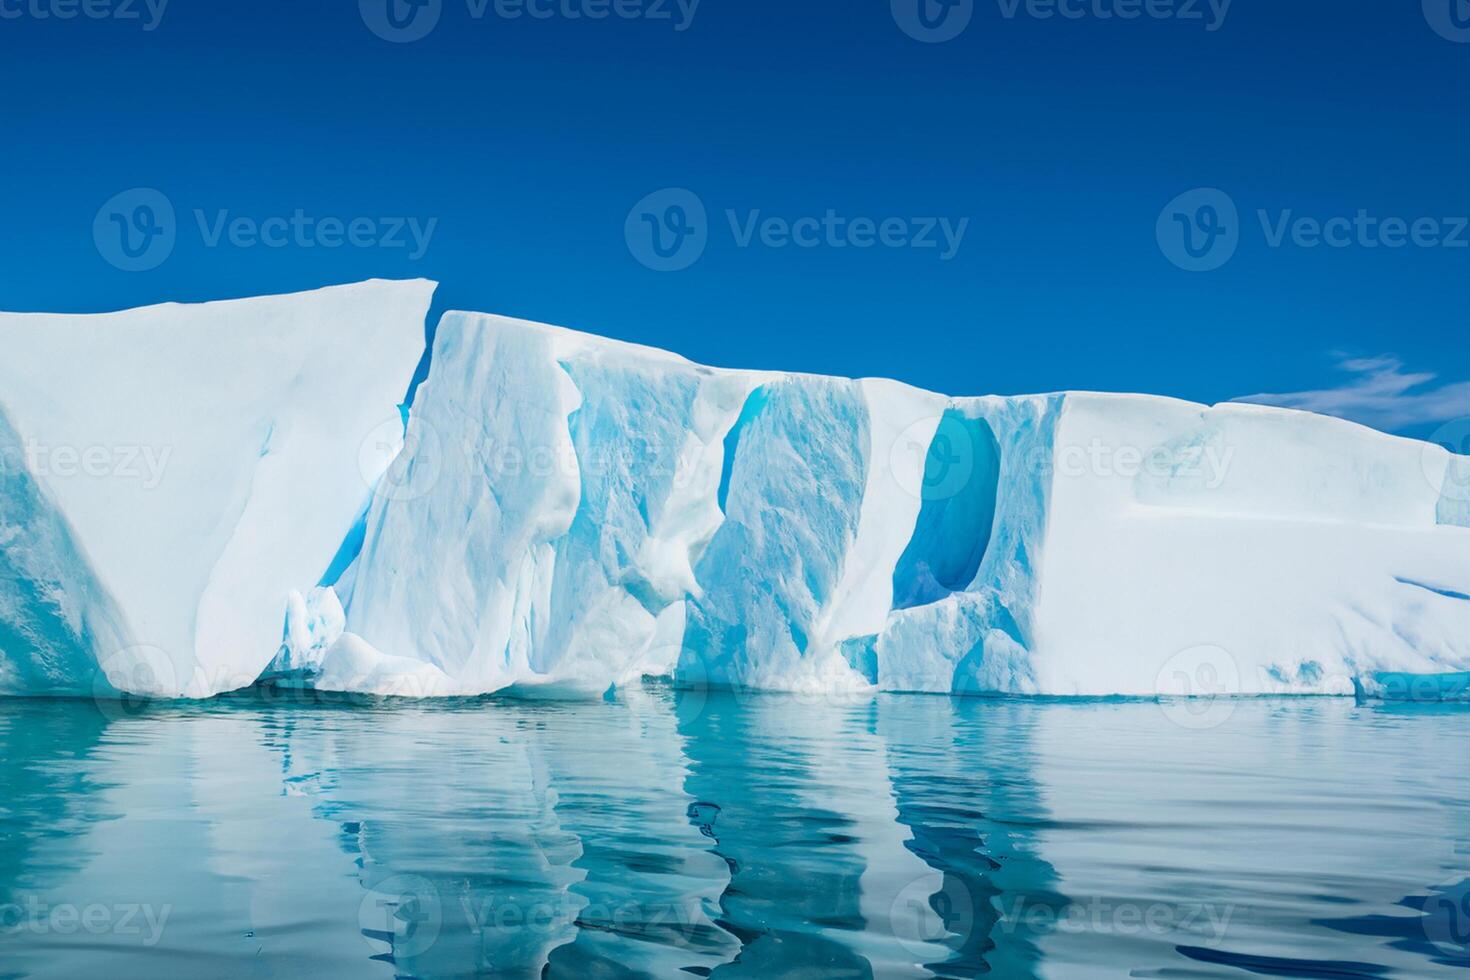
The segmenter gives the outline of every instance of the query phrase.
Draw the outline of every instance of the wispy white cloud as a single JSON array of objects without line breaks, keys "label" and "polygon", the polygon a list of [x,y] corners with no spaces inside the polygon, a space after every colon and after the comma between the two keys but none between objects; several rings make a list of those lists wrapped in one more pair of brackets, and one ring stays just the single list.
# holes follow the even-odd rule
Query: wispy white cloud
[{"label": "wispy white cloud", "polygon": [[1349,376],[1342,384],[1334,388],[1279,394],[1258,394],[1239,397],[1236,401],[1307,410],[1348,419],[1388,431],[1393,431],[1470,416],[1470,381],[1440,383],[1437,375],[1430,372],[1408,372],[1399,358],[1389,355],[1358,357],[1336,354],[1337,367]]}]

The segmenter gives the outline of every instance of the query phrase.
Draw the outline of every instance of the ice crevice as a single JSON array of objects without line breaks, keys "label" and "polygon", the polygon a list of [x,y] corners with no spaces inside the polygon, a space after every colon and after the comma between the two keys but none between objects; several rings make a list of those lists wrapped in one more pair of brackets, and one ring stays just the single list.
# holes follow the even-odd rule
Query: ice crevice
[{"label": "ice crevice", "polygon": [[968,419],[951,409],[943,415],[925,459],[921,496],[923,500],[914,533],[894,571],[895,608],[908,608],[928,604],[969,586],[976,576],[991,537],[999,493],[1000,447],[988,423],[982,419]]}]

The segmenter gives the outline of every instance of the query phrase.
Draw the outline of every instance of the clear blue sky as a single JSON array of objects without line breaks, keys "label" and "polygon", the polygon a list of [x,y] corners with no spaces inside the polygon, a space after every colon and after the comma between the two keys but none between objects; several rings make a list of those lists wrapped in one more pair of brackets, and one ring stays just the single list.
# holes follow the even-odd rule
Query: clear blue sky
[{"label": "clear blue sky", "polygon": [[[1261,392],[1349,391],[1297,398],[1404,431],[1429,432],[1440,417],[1470,414],[1467,305],[1470,247],[1385,246],[1354,230],[1346,247],[1299,245],[1295,224],[1276,248],[1258,216],[1419,220],[1470,215],[1468,118],[1470,3],[1435,13],[1436,0],[1235,0],[1223,16],[1205,0],[1065,0],[1070,18],[1010,0],[966,0],[952,11],[926,0],[928,21],[952,39],[923,44],[915,0],[708,0],[670,0],[518,0],[551,17],[507,17],[506,0],[428,0],[435,27],[417,42],[388,41],[387,0],[170,0],[66,0],[0,0],[1,159],[0,309],[88,311],[302,289],[370,277],[429,277],[442,281],[435,312],[461,307],[549,321],[665,347],[711,364],[896,377],[957,395],[1076,388],[1142,391],[1213,401]],[[260,223],[300,212],[308,218],[369,219],[437,219],[425,253],[382,247],[208,243],[221,215]],[[99,210],[114,194],[154,187],[176,211],[174,249],[155,269],[125,272],[106,261],[93,236]],[[682,271],[656,271],[637,260],[638,201],[663,188],[688,188],[705,210],[703,254]],[[968,219],[957,250],[887,247],[806,230],[815,247],[771,247],[755,219],[823,219],[830,211],[843,222],[892,219],[895,242],[933,218]],[[1194,188],[1220,188],[1237,209],[1230,260],[1212,271],[1187,271],[1170,261],[1167,233],[1220,227],[1194,197],[1166,214],[1169,201]],[[428,24],[393,0],[406,32]],[[108,17],[56,17],[85,2]],[[1420,396],[1385,410],[1383,390]],[[645,211],[669,219],[666,196]]]}]

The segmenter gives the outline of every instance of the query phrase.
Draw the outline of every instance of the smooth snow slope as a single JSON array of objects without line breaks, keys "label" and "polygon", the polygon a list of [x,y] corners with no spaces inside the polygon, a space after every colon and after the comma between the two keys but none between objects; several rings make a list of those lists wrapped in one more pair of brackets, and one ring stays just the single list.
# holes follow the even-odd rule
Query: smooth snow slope
[{"label": "smooth snow slope", "polygon": [[1444,673],[1470,666],[1470,529],[1442,524],[1437,513],[1450,456],[1437,446],[1385,435],[1335,418],[1242,404],[1210,408],[1158,398],[1071,395],[1058,436],[1056,453],[1078,456],[1092,445],[1161,447],[1180,467],[1121,474],[1117,465],[1054,478],[1035,658],[1037,689],[1051,693],[1200,694],[1213,687],[1250,692],[1352,693],[1354,680],[1369,681],[1377,672]]},{"label": "smooth snow slope", "polygon": [[953,399],[891,382],[707,369],[662,352],[507,318],[452,312],[439,325],[431,371],[410,417],[408,447],[370,510],[364,549],[343,585],[347,630],[310,672],[317,687],[412,695],[543,689],[597,692],[643,674],[673,674],[681,683],[834,692],[872,689],[1077,695],[1347,691],[1381,672],[1439,673],[1470,668],[1470,540],[1451,457],[1440,448],[1306,413],[1238,405],[1208,407],[1148,396],[1073,394]]},{"label": "smooth snow slope", "polygon": [[0,626],[0,693],[59,694],[119,690],[167,695],[205,696],[252,683],[280,645],[289,594],[316,586],[369,497],[372,483],[401,446],[398,409],[423,347],[423,322],[434,286],[428,282],[374,282],[300,294],[197,305],[167,305],[98,316],[0,314]]}]

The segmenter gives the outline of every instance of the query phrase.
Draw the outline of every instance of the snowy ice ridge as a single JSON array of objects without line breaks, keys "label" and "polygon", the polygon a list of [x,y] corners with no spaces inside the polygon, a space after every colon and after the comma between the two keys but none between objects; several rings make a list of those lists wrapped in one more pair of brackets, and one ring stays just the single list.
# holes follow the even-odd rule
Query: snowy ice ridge
[{"label": "snowy ice ridge", "polygon": [[1043,695],[1380,694],[1429,676],[1441,694],[1470,671],[1470,462],[1436,447],[1308,413],[1238,404],[1208,407],[1165,398],[1081,393],[955,399],[888,381],[710,369],[667,353],[554,327],[471,313],[448,313],[438,326],[429,373],[403,426],[397,408],[419,357],[432,284],[375,282],[306,294],[89,317],[0,314],[9,357],[0,368],[0,693],[204,696],[257,683],[381,695],[450,696],[500,692],[597,696],[650,674],[685,684],[859,696],[875,690]]}]

